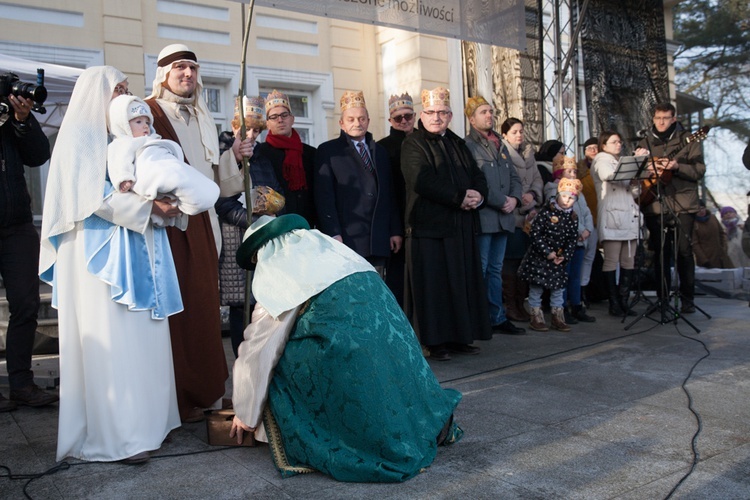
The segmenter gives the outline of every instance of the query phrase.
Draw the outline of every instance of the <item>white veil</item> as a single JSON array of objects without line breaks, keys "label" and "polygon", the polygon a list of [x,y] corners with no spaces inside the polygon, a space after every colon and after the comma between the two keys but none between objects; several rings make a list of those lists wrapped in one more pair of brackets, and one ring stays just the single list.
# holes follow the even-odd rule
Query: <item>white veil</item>
[{"label": "white veil", "polygon": [[126,75],[110,65],[87,68],[79,77],[75,85],[66,114],[62,122],[52,154],[45,195],[41,235],[42,241],[40,260],[40,272],[49,268],[56,260],[56,250],[50,238],[71,230],[77,221],[84,220],[101,206],[104,192],[108,138],[107,125],[109,105],[116,85],[127,79]]}]

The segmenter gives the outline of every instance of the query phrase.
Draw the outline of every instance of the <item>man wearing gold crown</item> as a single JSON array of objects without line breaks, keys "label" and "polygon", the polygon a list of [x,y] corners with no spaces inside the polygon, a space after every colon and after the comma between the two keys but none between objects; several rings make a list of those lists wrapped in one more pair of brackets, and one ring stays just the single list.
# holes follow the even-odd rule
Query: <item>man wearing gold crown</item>
[{"label": "man wearing gold crown", "polygon": [[414,293],[416,318],[422,344],[428,347],[432,359],[449,361],[451,353],[479,354],[479,347],[471,345],[475,339],[487,340],[492,337],[478,244],[475,237],[479,224],[477,210],[483,207],[488,191],[486,179],[463,140],[448,129],[452,117],[449,90],[438,86],[432,90],[423,90],[421,96],[423,108],[417,130],[406,138],[402,146],[401,162],[407,188],[406,219],[406,234],[411,236],[411,256],[407,271]]},{"label": "man wearing gold crown", "polygon": [[315,227],[317,223],[313,198],[313,179],[315,148],[302,142],[299,133],[293,128],[295,120],[288,96],[278,90],[274,90],[266,96],[265,105],[266,125],[268,129],[268,133],[264,142],[258,145],[257,151],[271,162],[286,200],[285,213],[294,213],[303,216],[311,227]]},{"label": "man wearing gold crown", "polygon": [[[401,167],[401,145],[406,136],[412,133],[416,122],[412,98],[407,92],[400,95],[391,95],[389,102],[389,121],[391,125],[390,134],[377,142],[387,150],[391,168],[394,189],[393,193],[396,200],[400,220],[404,221],[405,199],[405,183]],[[399,305],[404,306],[404,291],[405,251],[392,253],[387,263],[385,281],[396,298]]]},{"label": "man wearing gold crown", "polygon": [[[209,211],[190,216],[186,232],[168,228],[168,236],[174,259],[185,311],[169,318],[179,412],[184,423],[203,419],[202,410],[221,402],[228,373],[222,341],[219,311],[218,266],[218,251],[221,240],[218,220],[212,207]],[[217,172],[219,161],[219,145],[214,121],[202,96],[202,82],[196,55],[184,44],[171,44],[160,52],[151,96],[147,100],[154,118],[153,128],[162,138],[176,141],[182,148],[188,163],[206,176],[214,180],[222,178]],[[224,155],[251,155],[247,141]],[[234,160],[229,158],[230,175],[242,179]]]},{"label": "man wearing gold crown", "polygon": [[502,269],[508,235],[515,230],[515,219],[513,211],[520,201],[522,194],[522,184],[508,151],[502,141],[502,137],[493,130],[493,107],[481,96],[468,98],[464,113],[469,120],[471,128],[465,139],[467,147],[471,151],[478,166],[487,177],[488,193],[484,209],[479,212],[480,232],[478,239],[483,272],[488,291],[488,298],[490,321],[494,331],[501,334],[520,335],[525,333],[524,329],[516,326],[507,318],[502,299]]},{"label": "man wearing gold crown", "polygon": [[386,261],[392,251],[397,253],[401,249],[403,228],[393,194],[391,171],[387,151],[375,142],[368,130],[370,119],[365,103],[363,92],[345,91],[341,98],[340,137],[319,145],[315,160],[314,195],[320,230],[348,246],[371,263],[382,277]]}]

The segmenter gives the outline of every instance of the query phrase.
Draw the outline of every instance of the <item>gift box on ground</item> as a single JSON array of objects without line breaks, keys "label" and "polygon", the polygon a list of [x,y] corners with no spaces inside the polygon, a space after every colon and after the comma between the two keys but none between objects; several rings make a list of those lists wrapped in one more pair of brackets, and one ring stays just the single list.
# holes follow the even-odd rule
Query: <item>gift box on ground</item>
[{"label": "gift box on ground", "polygon": [[206,415],[206,420],[208,440],[208,444],[214,446],[241,446],[252,447],[256,445],[253,433],[243,433],[243,441],[238,445],[236,437],[230,438],[229,434],[232,426],[233,419],[235,415],[232,409],[225,409],[213,411]]}]

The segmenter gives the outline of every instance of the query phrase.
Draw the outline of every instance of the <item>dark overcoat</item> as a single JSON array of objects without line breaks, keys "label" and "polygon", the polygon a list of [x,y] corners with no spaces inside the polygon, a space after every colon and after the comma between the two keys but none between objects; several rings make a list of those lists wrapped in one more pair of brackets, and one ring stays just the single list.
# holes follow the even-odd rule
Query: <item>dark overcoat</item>
[{"label": "dark overcoat", "polygon": [[374,141],[368,132],[365,139],[374,169],[373,173],[367,170],[359,153],[348,135],[342,131],[339,138],[323,143],[318,148],[315,160],[314,195],[319,230],[330,236],[341,236],[344,243],[363,257],[388,257],[390,253],[390,236],[403,236],[403,225],[400,220],[393,192],[390,166],[386,150]]}]

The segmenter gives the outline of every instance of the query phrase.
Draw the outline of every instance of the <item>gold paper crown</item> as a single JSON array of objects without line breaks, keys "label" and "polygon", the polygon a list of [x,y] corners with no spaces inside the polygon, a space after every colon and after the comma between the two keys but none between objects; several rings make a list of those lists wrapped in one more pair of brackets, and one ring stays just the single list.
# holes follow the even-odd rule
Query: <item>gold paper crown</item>
[{"label": "gold paper crown", "polygon": [[444,105],[450,107],[450,91],[447,89],[442,87],[438,87],[432,90],[422,90],[421,95],[421,99],[423,108],[430,107],[436,105]]},{"label": "gold paper crown", "polygon": [[275,107],[281,106],[286,108],[291,113],[291,108],[289,102],[288,96],[274,89],[271,93],[268,94],[265,100],[265,112],[267,113]]},{"label": "gold paper crown", "polygon": [[[244,116],[245,128],[256,128],[260,130],[266,130],[266,121],[263,114],[264,106],[264,99],[258,96],[250,97],[244,96],[243,100]],[[237,107],[237,100],[235,100],[235,104],[234,117],[232,121],[232,126],[235,130],[240,128],[240,113]]]},{"label": "gold paper crown", "polygon": [[366,108],[366,106],[363,91],[345,91],[340,100],[340,111],[342,112],[348,109],[356,107],[361,107]]},{"label": "gold paper crown", "polygon": [[395,95],[391,95],[389,99],[389,113],[391,114],[395,111],[402,108],[408,108],[413,110],[413,99],[408,93],[404,93],[399,96]]},{"label": "gold paper crown", "polygon": [[[243,100],[244,116],[247,118],[254,118],[262,120],[264,111],[264,104],[265,102],[263,98],[259,96],[248,97],[244,95]],[[235,117],[239,117],[239,111],[235,102]]]},{"label": "gold paper crown", "polygon": [[579,194],[582,188],[582,184],[580,180],[574,179],[563,178],[559,180],[557,189],[558,193],[563,192],[568,192],[576,196]]},{"label": "gold paper crown", "polygon": [[481,96],[475,96],[477,97],[472,97],[468,99],[464,111],[467,118],[471,118],[476,110],[478,108],[483,105],[489,105],[485,98]]},{"label": "gold paper crown", "polygon": [[578,168],[575,157],[569,157],[565,156],[560,160],[553,160],[553,173],[562,170],[569,169],[573,169],[577,170]]}]

